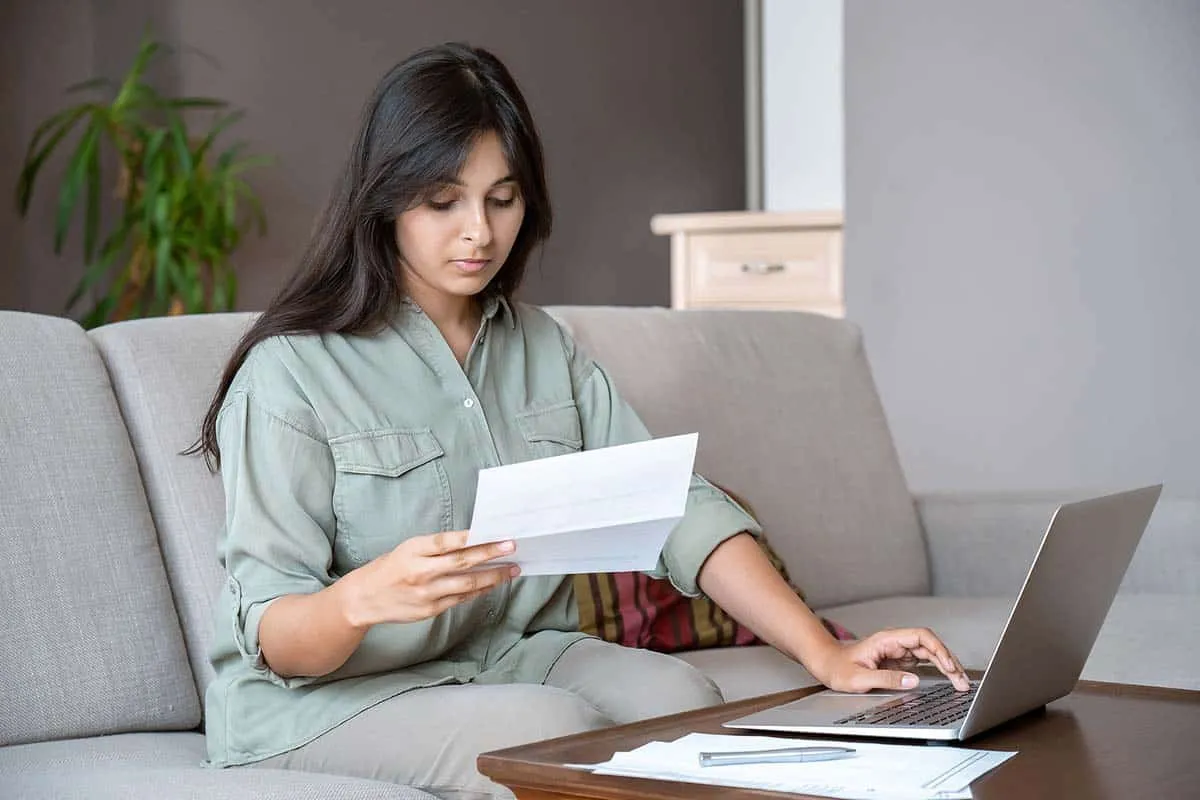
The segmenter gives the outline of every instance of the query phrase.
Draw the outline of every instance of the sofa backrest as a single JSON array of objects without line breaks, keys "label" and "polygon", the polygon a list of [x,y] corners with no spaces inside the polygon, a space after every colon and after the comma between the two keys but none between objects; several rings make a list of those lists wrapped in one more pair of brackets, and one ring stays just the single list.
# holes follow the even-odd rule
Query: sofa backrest
[{"label": "sofa backrest", "polygon": [[617,388],[656,436],[700,431],[697,471],[743,498],[751,505],[793,580],[816,608],[898,594],[926,594],[930,583],[923,536],[866,359],[859,329],[851,323],[798,312],[715,310],[684,311],[648,308],[554,307],[547,309],[565,323],[576,339],[609,372]]},{"label": "sofa backrest", "polygon": [[[922,535],[866,361],[858,329],[849,323],[795,312],[681,311],[650,308],[555,307],[549,309],[611,373],[618,387],[656,435],[701,431],[697,470],[747,499],[763,523],[768,537],[811,602],[817,608],[887,595],[928,593],[929,577]],[[221,483],[199,457],[178,455],[194,441],[219,375],[235,343],[253,320],[253,314],[213,314],[126,322],[97,329],[91,335],[107,363],[140,467],[197,682],[202,692],[213,677],[207,656],[212,636],[212,605],[223,578],[216,557],[216,543],[225,518]]]},{"label": "sofa backrest", "polygon": [[91,335],[107,365],[139,464],[183,630],[196,683],[202,693],[214,677],[208,655],[213,635],[213,605],[224,577],[217,559],[217,542],[224,523],[224,497],[219,475],[211,473],[201,457],[179,455],[193,443],[226,362],[239,338],[253,321],[253,313],[233,313],[145,319],[113,324],[93,330]]},{"label": "sofa backrest", "polygon": [[76,323],[58,318],[0,310],[0,615],[4,622],[0,643],[0,745],[121,732],[193,728],[200,722],[200,706],[135,458],[104,365],[91,341]]}]

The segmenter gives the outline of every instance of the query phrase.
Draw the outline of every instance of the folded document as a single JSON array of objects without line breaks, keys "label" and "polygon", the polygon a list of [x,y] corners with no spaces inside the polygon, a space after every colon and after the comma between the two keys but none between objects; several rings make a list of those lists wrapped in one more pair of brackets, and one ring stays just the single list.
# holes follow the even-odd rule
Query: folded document
[{"label": "folded document", "polygon": [[973,797],[968,785],[1017,753],[979,750],[947,746],[901,745],[840,741],[836,744],[855,749],[855,757],[823,762],[753,764],[705,767],[699,765],[700,751],[762,750],[787,747],[830,746],[830,741],[758,736],[741,736],[692,733],[671,742],[651,742],[630,752],[617,752],[609,762],[583,767],[599,773],[798,793],[852,800],[954,800]]},{"label": "folded document", "polygon": [[655,567],[667,537],[684,514],[699,435],[694,433],[574,453],[487,469],[480,471],[468,545],[514,538],[517,552],[508,560],[521,566],[523,575],[564,574],[596,572],[647,571]]}]

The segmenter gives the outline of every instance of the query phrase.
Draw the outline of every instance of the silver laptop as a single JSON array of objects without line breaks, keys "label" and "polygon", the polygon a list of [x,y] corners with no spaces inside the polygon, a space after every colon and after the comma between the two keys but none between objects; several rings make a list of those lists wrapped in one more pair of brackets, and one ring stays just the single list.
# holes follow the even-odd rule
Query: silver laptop
[{"label": "silver laptop", "polygon": [[1053,517],[982,678],[967,692],[957,692],[947,679],[932,680],[913,691],[848,694],[827,690],[724,723],[728,728],[834,735],[942,740],[964,740],[1064,696],[1074,688],[1161,492],[1162,484],[1060,506]]}]

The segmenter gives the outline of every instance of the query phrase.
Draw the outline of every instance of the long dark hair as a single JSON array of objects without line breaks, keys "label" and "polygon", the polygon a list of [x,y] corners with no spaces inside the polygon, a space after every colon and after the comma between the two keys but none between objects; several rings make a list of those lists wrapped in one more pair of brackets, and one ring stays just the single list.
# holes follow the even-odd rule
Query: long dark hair
[{"label": "long dark hair", "polygon": [[492,131],[498,136],[525,203],[525,216],[509,256],[487,289],[510,298],[521,282],[530,252],[550,234],[552,216],[547,192],[541,144],[525,100],[507,68],[489,51],[452,42],[418,51],[386,73],[365,108],[345,172],[322,215],[297,270],[236,346],[204,419],[199,438],[184,454],[203,454],[212,470],[221,467],[216,432],[217,418],[232,381],[251,349],[259,342],[277,335],[321,333],[371,334],[381,330],[404,296],[395,231],[395,215],[426,200],[435,190],[456,178],[479,134]]}]

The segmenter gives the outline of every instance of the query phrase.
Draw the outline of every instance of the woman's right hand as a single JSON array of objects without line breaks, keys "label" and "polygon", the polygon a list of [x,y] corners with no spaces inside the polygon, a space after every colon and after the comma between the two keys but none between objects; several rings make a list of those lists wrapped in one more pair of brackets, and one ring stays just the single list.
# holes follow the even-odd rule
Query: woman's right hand
[{"label": "woman's right hand", "polygon": [[467,546],[468,530],[460,530],[413,537],[392,550],[346,575],[339,583],[344,584],[344,613],[351,626],[365,630],[376,624],[414,622],[433,617],[456,605],[474,599],[519,574],[519,567],[507,564],[480,567],[489,561],[515,552],[515,544],[512,540]]}]

